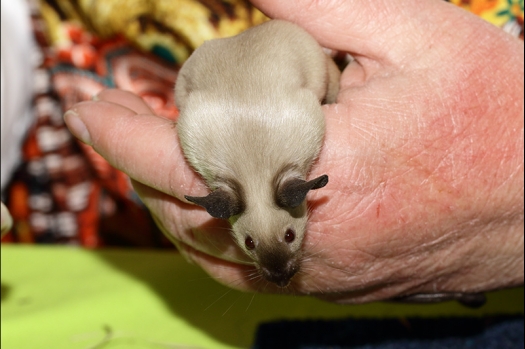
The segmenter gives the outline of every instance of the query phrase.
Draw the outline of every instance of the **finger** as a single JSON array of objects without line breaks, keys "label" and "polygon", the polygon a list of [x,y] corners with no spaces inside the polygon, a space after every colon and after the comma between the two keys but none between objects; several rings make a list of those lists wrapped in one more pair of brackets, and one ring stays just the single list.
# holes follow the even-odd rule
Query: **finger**
[{"label": "finger", "polygon": [[7,208],[4,204],[3,202],[0,203],[1,213],[1,235],[3,235],[9,231],[11,229],[13,222],[12,216],[10,214]]},{"label": "finger", "polygon": [[152,211],[151,214],[152,218],[156,225],[159,229],[175,246],[177,250],[184,258],[187,262],[191,264],[195,264],[187,253],[185,249],[181,247],[181,242],[173,237],[173,235],[168,232],[157,217]]},{"label": "finger", "polygon": [[133,187],[144,203],[154,215],[157,224],[170,240],[178,246],[178,242],[186,244],[199,251],[212,256],[234,262],[244,264],[251,264],[253,263],[245,253],[239,248],[231,236],[231,227],[227,221],[213,218],[203,209],[195,205],[185,203],[170,196],[145,185],[132,180]]},{"label": "finger", "polygon": [[208,192],[202,181],[186,162],[180,147],[173,121],[153,115],[137,114],[132,110],[117,104],[104,101],[97,102],[85,102],[79,103],[72,107],[64,116],[65,121],[72,134],[85,143],[90,145],[114,167],[124,172],[137,181],[180,199],[186,194],[199,195],[204,195]]},{"label": "finger", "polygon": [[194,263],[198,265],[213,278],[220,283],[232,288],[243,291],[254,291],[257,289],[250,285],[250,278],[257,273],[254,266],[238,264],[203,253],[195,249],[188,245],[182,243],[179,248],[183,249],[188,256]]},{"label": "finger", "polygon": [[458,30],[457,23],[463,22],[468,13],[444,1],[399,0],[395,1],[341,0],[318,1],[314,0],[250,0],[254,5],[273,18],[288,20],[298,24],[307,30],[325,47],[352,53],[359,61],[364,57],[370,58],[376,61],[401,63],[412,57],[415,52],[429,48],[421,47],[422,43],[427,45],[426,39],[439,35],[438,31],[449,35]]},{"label": "finger", "polygon": [[366,82],[366,74],[361,64],[355,60],[353,60],[346,66],[341,75],[340,80],[340,90],[344,90],[350,87],[361,86]]},{"label": "finger", "polygon": [[213,278],[220,283],[232,288],[243,291],[253,292],[276,293],[280,294],[293,292],[290,288],[281,288],[263,279],[254,265],[245,265],[234,263],[205,254],[186,245],[182,244],[181,248],[185,249],[186,253],[190,256],[191,260],[197,264],[209,274]]},{"label": "finger", "polygon": [[154,114],[153,110],[149,106],[142,98],[131,92],[117,89],[108,89],[103,91],[96,95],[94,100],[104,101],[109,102],[123,106],[133,111],[138,114]]}]

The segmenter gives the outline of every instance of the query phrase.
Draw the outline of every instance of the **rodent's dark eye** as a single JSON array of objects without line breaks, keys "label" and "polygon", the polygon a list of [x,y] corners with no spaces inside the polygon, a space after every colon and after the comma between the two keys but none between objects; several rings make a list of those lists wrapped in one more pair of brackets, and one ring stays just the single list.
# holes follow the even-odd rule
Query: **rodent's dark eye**
[{"label": "rodent's dark eye", "polygon": [[289,243],[293,242],[295,239],[295,233],[293,229],[287,229],[284,237],[286,242]]},{"label": "rodent's dark eye", "polygon": [[245,245],[248,250],[251,250],[255,248],[255,244],[253,240],[250,236],[247,236],[245,240]]}]

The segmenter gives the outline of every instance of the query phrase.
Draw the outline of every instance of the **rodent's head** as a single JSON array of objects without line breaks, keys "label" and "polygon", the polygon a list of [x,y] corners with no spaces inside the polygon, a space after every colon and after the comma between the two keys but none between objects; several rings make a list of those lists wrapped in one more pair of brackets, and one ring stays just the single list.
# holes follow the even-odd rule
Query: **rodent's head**
[{"label": "rodent's head", "polygon": [[316,97],[310,90],[300,89],[296,91],[277,91],[252,99],[240,99],[227,98],[219,100],[205,92],[192,92],[187,100],[188,104],[182,111],[177,126],[181,145],[188,160],[201,175],[212,192],[204,197],[185,197],[190,201],[205,208],[212,217],[230,220],[232,232],[236,242],[254,262],[264,279],[283,287],[287,286],[300,267],[300,251],[307,223],[306,195],[311,190],[324,187],[329,180],[326,175],[307,181],[306,176],[319,152],[324,136],[324,114]]},{"label": "rodent's head", "polygon": [[254,262],[259,272],[263,278],[281,287],[286,287],[292,278],[300,270],[301,247],[305,232],[307,222],[306,203],[302,202],[298,207],[291,209],[278,209],[274,207],[268,207],[263,203],[259,203],[237,217],[231,218],[233,236],[237,243]]},{"label": "rodent's head", "polygon": [[272,192],[255,185],[244,187],[236,181],[232,180],[226,182],[206,197],[185,197],[190,201],[204,207],[214,217],[229,220],[232,226],[233,237],[239,246],[252,258],[260,273],[265,279],[281,287],[286,287],[294,275],[300,270],[300,251],[306,228],[307,221],[306,194],[311,190],[324,187],[328,181],[328,176],[324,175],[309,181],[296,178],[278,178],[274,180]]}]

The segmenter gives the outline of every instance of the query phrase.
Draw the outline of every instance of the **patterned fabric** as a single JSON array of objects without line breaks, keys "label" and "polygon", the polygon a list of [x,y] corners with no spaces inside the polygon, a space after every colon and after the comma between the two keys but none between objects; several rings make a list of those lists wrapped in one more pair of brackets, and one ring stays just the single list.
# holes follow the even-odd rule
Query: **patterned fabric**
[{"label": "patterned fabric", "polygon": [[[267,19],[246,0],[89,0],[85,1],[49,0],[32,0],[31,5],[35,37],[40,47],[41,64],[35,73],[34,122],[23,147],[24,162],[17,172],[7,191],[7,204],[15,223],[10,233],[3,237],[2,242],[74,244],[92,248],[110,245],[152,247],[164,247],[171,246],[154,225],[149,214],[134,192],[126,175],[112,167],[90,147],[79,142],[71,136],[62,119],[63,112],[75,103],[86,100],[107,87],[115,87],[133,92],[147,101],[157,114],[175,120],[178,115],[173,100],[173,86],[179,67],[194,49],[206,40],[236,34]],[[523,38],[523,0],[450,0],[455,4],[482,17],[516,36]]]},{"label": "patterned fabric", "polygon": [[501,28],[515,36],[520,37],[523,41],[524,35],[524,0],[451,0],[449,1],[471,12]]},{"label": "patterned fabric", "polygon": [[15,175],[7,193],[7,205],[15,222],[11,232],[2,239],[6,242],[74,244],[92,248],[107,245],[152,247],[173,246],[155,227],[151,218],[132,189],[129,179],[125,174],[113,168],[91,148],[74,139],[64,124],[62,116],[65,110],[78,102],[87,100],[105,88],[114,87],[134,92],[148,102],[157,114],[175,120],[178,114],[173,98],[173,87],[180,65],[196,47],[206,40],[238,33],[265,20],[264,16],[246,1],[194,1],[190,0],[146,1],[77,1],[48,0],[32,3],[32,18],[35,36],[41,51],[41,63],[35,74],[34,125],[28,135],[23,148],[24,163]]}]

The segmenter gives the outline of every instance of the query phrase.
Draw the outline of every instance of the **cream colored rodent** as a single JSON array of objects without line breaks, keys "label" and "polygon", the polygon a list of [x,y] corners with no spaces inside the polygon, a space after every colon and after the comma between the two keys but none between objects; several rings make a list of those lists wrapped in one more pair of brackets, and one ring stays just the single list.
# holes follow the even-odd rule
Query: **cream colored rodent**
[{"label": "cream colored rodent", "polygon": [[306,194],[310,190],[324,187],[328,181],[326,174],[306,182],[306,177],[322,146],[325,130],[325,122],[320,103],[333,103],[338,93],[340,72],[333,62],[311,36],[297,25],[279,20],[271,20],[233,37],[207,41],[193,53],[180,70],[175,89],[176,104],[180,111],[177,127],[179,139],[186,158],[196,171],[202,175],[212,192],[206,197],[186,196],[187,200],[204,207],[214,217],[229,220],[232,226],[232,234],[237,243],[252,258],[263,278],[282,287],[287,286],[300,267],[301,247],[307,224]]}]

